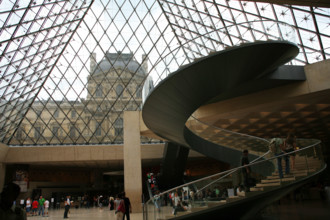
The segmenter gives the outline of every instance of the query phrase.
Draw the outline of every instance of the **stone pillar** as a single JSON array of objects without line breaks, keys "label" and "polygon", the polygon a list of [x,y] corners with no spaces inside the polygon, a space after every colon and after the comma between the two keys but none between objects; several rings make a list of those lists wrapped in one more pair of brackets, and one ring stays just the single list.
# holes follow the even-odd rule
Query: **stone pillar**
[{"label": "stone pillar", "polygon": [[9,149],[7,145],[0,143],[0,192],[1,192],[5,183],[6,166],[4,162],[6,159],[7,154],[8,150]]},{"label": "stone pillar", "polygon": [[140,124],[139,126],[140,118],[140,113],[137,111],[124,111],[124,146],[123,150],[124,166],[124,186],[126,195],[130,200],[132,207],[132,212],[142,212],[142,170],[140,138]]}]

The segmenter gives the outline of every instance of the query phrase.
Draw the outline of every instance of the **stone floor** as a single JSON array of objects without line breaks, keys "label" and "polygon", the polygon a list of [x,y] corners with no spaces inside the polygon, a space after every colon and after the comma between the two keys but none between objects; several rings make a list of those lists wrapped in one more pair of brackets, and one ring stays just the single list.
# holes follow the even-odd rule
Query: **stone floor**
[{"label": "stone floor", "polygon": [[[309,220],[313,219],[322,220],[330,220],[330,201],[323,201],[319,199],[308,200],[300,201],[296,201],[289,199],[282,199],[280,203],[275,203],[264,210],[262,215],[255,219],[262,220]],[[115,216],[114,212],[104,208],[102,209],[97,208],[83,209],[77,209],[71,208],[70,210],[69,219],[90,220],[96,220],[115,219]],[[53,220],[63,219],[64,209],[58,210],[49,210],[49,217],[34,216],[28,217],[28,220],[40,219],[44,219]],[[142,213],[132,213],[131,216],[131,220],[142,220],[143,216]]]},{"label": "stone floor", "polygon": [[[101,220],[110,219],[115,220],[115,215],[114,211],[110,211],[107,209],[92,208],[88,209],[77,209],[71,208],[70,211],[69,215],[69,219],[88,220]],[[63,219],[64,215],[64,209],[54,210],[54,209],[49,211],[49,215],[48,217],[36,216],[31,216],[26,219],[30,220],[45,219],[51,220],[54,220]],[[141,220],[144,218],[143,217],[142,213],[132,213],[130,219],[133,220]]]}]

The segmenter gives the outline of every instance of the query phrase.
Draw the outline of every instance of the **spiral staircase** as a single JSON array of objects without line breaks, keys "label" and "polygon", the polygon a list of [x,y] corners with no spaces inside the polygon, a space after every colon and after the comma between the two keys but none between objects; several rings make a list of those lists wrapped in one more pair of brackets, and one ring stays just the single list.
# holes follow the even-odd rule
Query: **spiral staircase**
[{"label": "spiral staircase", "polygon": [[[263,208],[314,178],[327,167],[322,156],[321,141],[312,139],[298,139],[297,143],[300,149],[296,151],[296,160],[295,169],[280,179],[276,170],[277,156],[271,154],[268,150],[269,140],[235,132],[204,123],[194,116],[194,112],[201,106],[206,104],[225,100],[304,80],[306,79],[302,68],[293,66],[283,66],[298,54],[299,50],[295,44],[285,41],[261,41],[257,42],[244,44],[213,53],[181,68],[170,75],[157,86],[148,97],[143,107],[142,116],[147,127],[157,135],[169,141],[196,151],[207,156],[230,164],[233,169],[173,188],[151,198],[144,206],[144,219],[251,219]],[[240,172],[243,167],[237,167],[237,162],[241,156],[242,149],[248,149],[250,153],[250,165],[253,177],[257,183],[248,191],[237,195],[236,188],[240,182]],[[180,194],[184,192],[192,193],[189,199],[185,201],[180,209],[174,209],[170,204],[169,196],[176,192]],[[208,193],[212,192],[217,188],[229,194],[224,196],[214,196]]]}]

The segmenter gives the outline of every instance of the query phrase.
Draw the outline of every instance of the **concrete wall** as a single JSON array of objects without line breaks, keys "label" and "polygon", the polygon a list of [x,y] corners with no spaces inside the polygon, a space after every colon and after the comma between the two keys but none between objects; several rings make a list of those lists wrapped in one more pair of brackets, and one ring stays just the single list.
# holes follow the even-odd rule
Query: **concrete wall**
[{"label": "concrete wall", "polygon": [[0,144],[0,192],[1,192],[4,185],[5,177],[6,165],[2,162],[4,162],[7,155],[7,154],[9,147],[1,143]]}]

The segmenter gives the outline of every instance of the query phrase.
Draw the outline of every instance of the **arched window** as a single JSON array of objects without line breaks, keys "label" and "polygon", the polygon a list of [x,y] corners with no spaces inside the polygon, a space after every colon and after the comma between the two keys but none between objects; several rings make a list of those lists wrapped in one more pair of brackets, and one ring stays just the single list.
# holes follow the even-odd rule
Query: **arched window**
[{"label": "arched window", "polygon": [[98,85],[96,88],[95,95],[97,97],[102,97],[103,94],[102,89],[102,85]]},{"label": "arched window", "polygon": [[117,96],[122,96],[123,88],[123,86],[119,84],[116,86],[116,92]]}]

